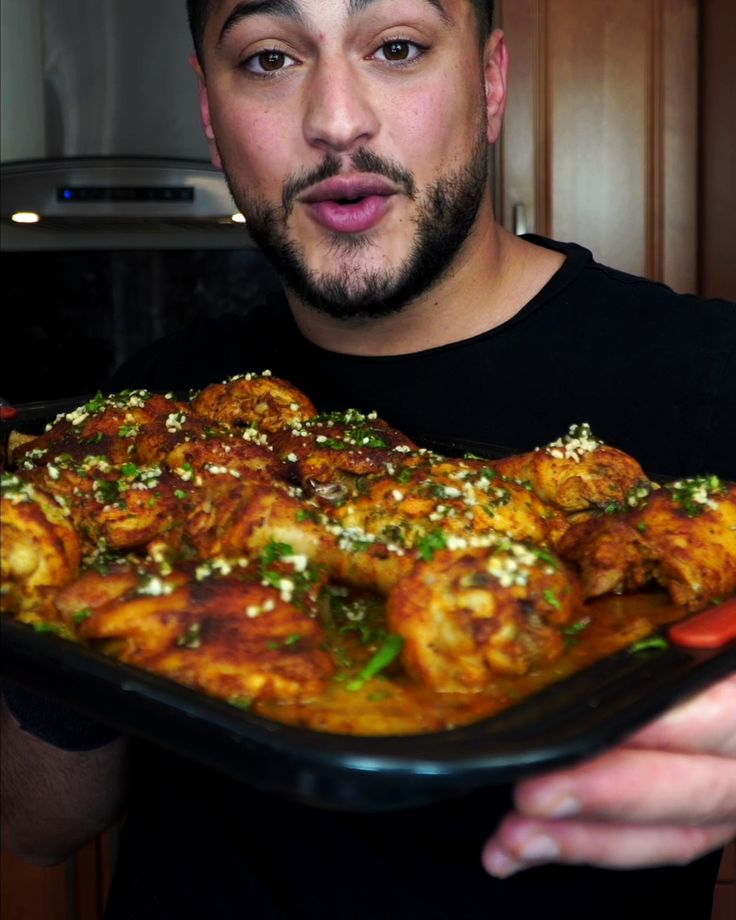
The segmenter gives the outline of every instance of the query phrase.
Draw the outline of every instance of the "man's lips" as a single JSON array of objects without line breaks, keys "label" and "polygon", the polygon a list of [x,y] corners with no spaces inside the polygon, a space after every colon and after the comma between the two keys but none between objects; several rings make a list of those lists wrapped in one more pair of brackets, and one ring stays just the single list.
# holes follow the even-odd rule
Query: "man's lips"
[{"label": "man's lips", "polygon": [[299,197],[300,201],[310,204],[325,201],[347,201],[374,196],[388,196],[396,194],[398,190],[394,184],[380,176],[365,175],[367,176],[335,177],[317,184]]},{"label": "man's lips", "polygon": [[395,185],[380,176],[360,176],[356,177],[336,177],[320,183],[307,191],[299,199],[307,208],[312,217],[320,224],[333,232],[346,233],[354,233],[365,232],[377,224],[389,208],[391,199],[398,191]]}]

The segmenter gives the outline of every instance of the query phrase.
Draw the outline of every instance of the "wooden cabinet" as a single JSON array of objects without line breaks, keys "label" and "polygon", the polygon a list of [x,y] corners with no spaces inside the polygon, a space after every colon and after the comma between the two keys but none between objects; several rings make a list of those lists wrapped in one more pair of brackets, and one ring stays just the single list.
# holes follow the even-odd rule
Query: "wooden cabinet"
[{"label": "wooden cabinet", "polygon": [[111,879],[118,831],[114,828],[81,848],[67,862],[57,866],[46,868],[32,866],[6,852],[2,853],[0,884],[0,917],[4,920],[101,920]]},{"label": "wooden cabinet", "polygon": [[507,35],[511,56],[509,104],[503,138],[497,153],[500,218],[508,229],[516,228],[523,213],[528,230],[561,239],[582,242],[601,261],[630,272],[664,281],[680,291],[695,291],[697,283],[698,10],[695,0],[514,0],[500,0],[499,23]]}]

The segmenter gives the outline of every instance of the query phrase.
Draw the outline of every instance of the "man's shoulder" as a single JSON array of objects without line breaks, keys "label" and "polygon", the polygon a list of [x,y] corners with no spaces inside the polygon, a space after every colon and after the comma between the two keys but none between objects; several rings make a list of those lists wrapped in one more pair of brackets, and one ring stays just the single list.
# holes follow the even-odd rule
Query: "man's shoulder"
[{"label": "man's shoulder", "polygon": [[575,242],[562,242],[533,234],[529,234],[524,237],[530,242],[565,255],[566,261],[551,282],[551,293],[563,293],[567,296],[595,296],[597,305],[612,303],[621,306],[648,306],[652,309],[667,309],[687,312],[702,305],[709,311],[733,318],[734,302],[721,298],[706,299],[696,294],[676,291],[666,283],[615,267],[598,260],[590,250]]}]

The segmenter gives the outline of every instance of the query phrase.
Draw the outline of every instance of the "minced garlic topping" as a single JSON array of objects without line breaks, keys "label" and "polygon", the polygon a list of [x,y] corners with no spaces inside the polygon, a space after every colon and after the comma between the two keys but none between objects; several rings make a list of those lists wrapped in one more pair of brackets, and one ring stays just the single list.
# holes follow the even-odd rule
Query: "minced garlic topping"
[{"label": "minced garlic topping", "polygon": [[547,454],[557,459],[563,459],[572,460],[577,463],[581,461],[586,454],[594,452],[603,442],[595,438],[588,423],[570,425],[568,434],[548,444],[544,449]]}]

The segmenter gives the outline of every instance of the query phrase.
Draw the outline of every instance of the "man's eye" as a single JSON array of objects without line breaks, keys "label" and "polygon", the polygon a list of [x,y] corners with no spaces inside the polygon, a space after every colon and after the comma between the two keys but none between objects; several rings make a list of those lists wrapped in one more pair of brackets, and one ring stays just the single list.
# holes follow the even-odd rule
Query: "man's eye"
[{"label": "man's eye", "polygon": [[285,53],[276,49],[269,49],[252,56],[245,63],[246,69],[257,75],[265,75],[278,72],[286,69],[294,63],[294,59],[289,56]]},{"label": "man's eye", "polygon": [[391,62],[402,63],[411,61],[419,57],[424,49],[420,46],[408,40],[397,40],[383,43],[374,55],[380,60]]}]

